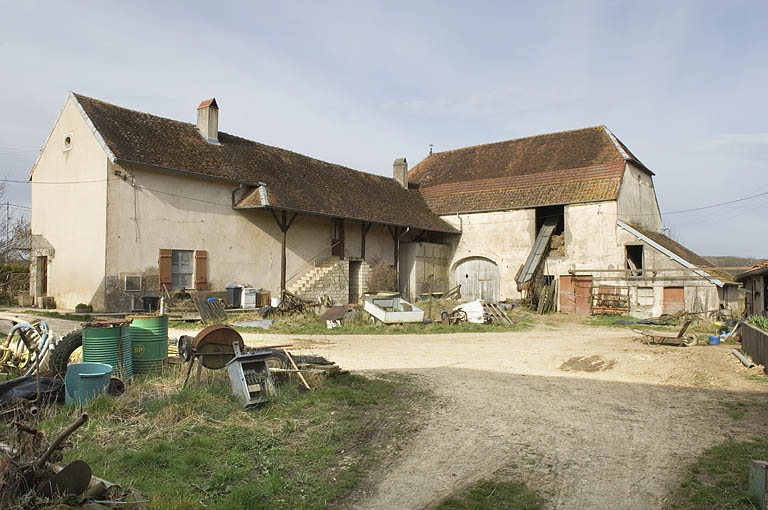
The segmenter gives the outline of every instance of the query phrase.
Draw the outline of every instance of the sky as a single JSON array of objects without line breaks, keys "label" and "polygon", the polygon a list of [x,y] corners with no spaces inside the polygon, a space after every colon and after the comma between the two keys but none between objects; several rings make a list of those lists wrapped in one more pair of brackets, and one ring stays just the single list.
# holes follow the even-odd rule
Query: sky
[{"label": "sky", "polygon": [[214,96],[220,108],[219,130],[367,172],[391,176],[393,159],[405,156],[412,168],[427,155],[432,144],[434,152],[534,135],[605,124],[652,172],[665,227],[671,236],[699,254],[768,258],[768,1],[750,1],[486,1],[206,2],[0,1],[0,93],[3,114],[0,123],[0,177],[7,180],[4,200],[20,215],[30,206],[28,175],[70,90],[118,105],[182,121],[195,122],[197,104]]}]

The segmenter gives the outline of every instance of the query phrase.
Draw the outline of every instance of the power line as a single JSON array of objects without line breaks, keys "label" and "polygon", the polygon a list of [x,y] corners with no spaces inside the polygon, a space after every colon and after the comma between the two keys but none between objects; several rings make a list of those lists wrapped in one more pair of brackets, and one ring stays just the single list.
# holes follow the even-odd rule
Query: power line
[{"label": "power line", "polygon": [[[668,215],[681,214],[706,210],[742,202],[768,195],[768,191],[711,205],[673,211],[663,211],[661,215]],[[59,185],[70,185],[81,184],[104,183],[111,179],[104,179],[81,181],[34,181],[6,179],[2,179],[0,182],[6,182],[20,184]],[[226,205],[217,202],[213,202],[192,197],[148,188],[142,186],[142,188],[150,191],[180,198],[218,205]],[[655,216],[657,213],[644,213],[642,214],[635,214],[632,216]]]},{"label": "power line", "polygon": [[40,152],[40,149],[31,149],[29,150],[22,150],[6,151],[0,152],[0,155],[10,155],[27,153]]},{"label": "power line", "polygon": [[[82,181],[33,181],[33,182],[26,180],[0,179],[0,183],[5,182],[20,184],[39,184],[46,185],[69,184],[82,184],[101,183],[105,183],[110,179],[105,179]],[[112,180],[118,180],[117,178]]]},{"label": "power line", "polygon": [[749,196],[720,203],[711,205],[688,209],[676,211],[665,212],[661,213],[667,215],[674,214],[678,214],[683,213],[692,212],[714,208],[732,204],[768,195],[768,192],[761,193]]},{"label": "power line", "polygon": [[25,210],[30,211],[31,207],[15,204],[8,202],[4,203],[0,203],[0,205],[5,205],[11,208],[13,208]]}]

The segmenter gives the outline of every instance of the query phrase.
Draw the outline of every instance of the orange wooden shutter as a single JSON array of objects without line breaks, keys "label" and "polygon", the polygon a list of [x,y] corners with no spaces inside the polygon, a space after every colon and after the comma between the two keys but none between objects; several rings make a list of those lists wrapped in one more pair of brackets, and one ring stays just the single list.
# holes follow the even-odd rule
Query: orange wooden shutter
[{"label": "orange wooden shutter", "polygon": [[198,290],[208,290],[207,275],[207,270],[208,262],[207,264],[208,255],[206,250],[198,250],[194,252],[195,264],[194,274],[195,280],[195,288]]},{"label": "orange wooden shutter", "polygon": [[162,289],[164,284],[166,289],[170,290],[172,282],[172,250],[168,249],[159,249],[158,273],[158,277],[160,288]]}]

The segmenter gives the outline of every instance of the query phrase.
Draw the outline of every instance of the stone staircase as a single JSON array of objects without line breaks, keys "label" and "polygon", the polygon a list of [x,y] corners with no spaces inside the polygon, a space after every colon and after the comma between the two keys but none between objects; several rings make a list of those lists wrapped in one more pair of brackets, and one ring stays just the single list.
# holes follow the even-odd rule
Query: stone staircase
[{"label": "stone staircase", "polygon": [[299,278],[288,284],[288,291],[306,299],[314,300],[324,295],[328,295],[338,302],[344,302],[348,301],[349,283],[349,262],[341,260],[337,257],[331,257],[319,265],[312,268]]}]

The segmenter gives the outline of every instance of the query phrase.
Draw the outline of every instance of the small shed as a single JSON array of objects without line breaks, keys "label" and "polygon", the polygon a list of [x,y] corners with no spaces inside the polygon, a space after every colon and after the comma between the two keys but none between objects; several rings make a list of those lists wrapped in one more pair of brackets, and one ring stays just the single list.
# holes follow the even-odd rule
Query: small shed
[{"label": "small shed", "polygon": [[765,294],[768,293],[768,260],[764,260],[751,268],[747,271],[736,276],[736,281],[741,282],[746,293],[745,300],[745,310],[748,315],[763,315],[768,316],[768,301]]}]

